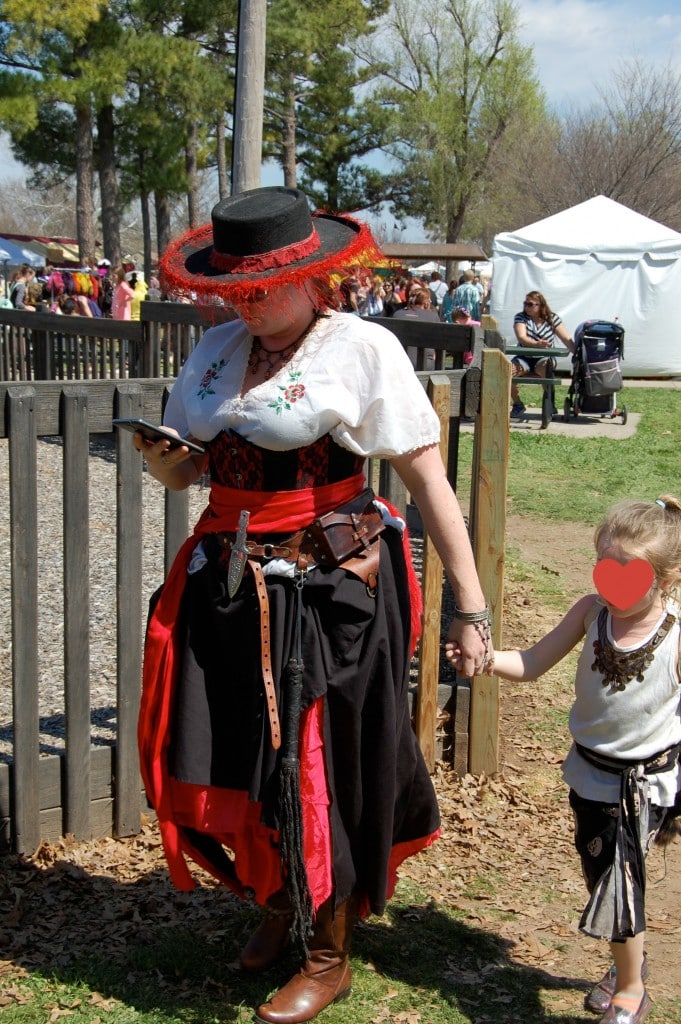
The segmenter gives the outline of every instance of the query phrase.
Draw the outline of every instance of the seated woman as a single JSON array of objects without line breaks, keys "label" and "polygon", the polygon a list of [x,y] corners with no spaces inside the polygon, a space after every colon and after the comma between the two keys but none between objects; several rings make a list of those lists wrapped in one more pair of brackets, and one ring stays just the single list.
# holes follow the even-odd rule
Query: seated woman
[{"label": "seated woman", "polygon": [[[531,291],[526,295],[522,311],[516,314],[514,320],[514,331],[518,345],[523,347],[545,349],[553,347],[557,337],[573,354],[575,350],[574,343],[560,317],[550,309],[544,296],[539,291]],[[511,419],[520,419],[526,410],[520,398],[519,390],[515,378],[524,376],[531,373],[537,376],[546,377],[549,357],[525,357],[515,356],[512,360],[511,404]]]}]

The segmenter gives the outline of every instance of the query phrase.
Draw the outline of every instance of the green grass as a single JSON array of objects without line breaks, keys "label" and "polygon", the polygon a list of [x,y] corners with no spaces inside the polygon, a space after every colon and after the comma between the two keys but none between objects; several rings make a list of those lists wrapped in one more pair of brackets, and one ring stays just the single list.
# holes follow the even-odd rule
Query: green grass
[{"label": "green grass", "polygon": [[[511,432],[508,479],[508,512],[559,521],[582,522],[595,525],[609,505],[623,497],[654,498],[663,491],[681,496],[681,390],[629,386],[626,382],[621,396],[629,412],[641,414],[641,420],[633,437],[624,439],[563,436],[551,431]],[[466,434],[461,437],[459,475],[462,499],[466,499],[472,449],[472,435]]]}]

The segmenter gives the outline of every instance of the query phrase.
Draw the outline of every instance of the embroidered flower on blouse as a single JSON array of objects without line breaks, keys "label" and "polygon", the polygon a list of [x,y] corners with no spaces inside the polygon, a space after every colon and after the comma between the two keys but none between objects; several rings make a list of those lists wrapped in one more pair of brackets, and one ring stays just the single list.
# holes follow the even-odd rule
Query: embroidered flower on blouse
[{"label": "embroidered flower on blouse", "polygon": [[278,390],[283,393],[274,401],[267,404],[276,410],[277,414],[281,414],[284,410],[290,411],[293,405],[305,395],[305,386],[298,381],[302,375],[302,371],[288,371],[289,383],[285,386],[279,385]]},{"label": "embroidered flower on blouse", "polygon": [[225,365],[225,360],[222,359],[218,362],[213,362],[209,368],[205,372],[199,386],[198,395],[202,400],[206,395],[215,393],[211,386],[213,382],[221,376],[221,372]]}]

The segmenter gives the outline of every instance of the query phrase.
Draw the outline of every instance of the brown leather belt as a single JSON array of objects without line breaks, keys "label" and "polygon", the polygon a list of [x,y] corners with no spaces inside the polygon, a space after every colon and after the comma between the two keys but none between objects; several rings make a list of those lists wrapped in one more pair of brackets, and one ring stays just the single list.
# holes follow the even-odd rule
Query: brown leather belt
[{"label": "brown leather belt", "polygon": [[261,656],[261,668],[271,734],[272,747],[276,750],[281,746],[281,730],[277,705],[277,700],[271,661],[270,617],[269,604],[266,585],[261,566],[258,562],[249,560],[247,564],[252,572],[254,577],[256,595],[258,599],[260,616]]},{"label": "brown leather belt", "polygon": [[[249,558],[260,558],[266,560],[281,558],[297,564],[300,569],[309,568],[315,563],[311,549],[312,545],[307,530],[302,530],[278,543],[263,543],[259,544],[251,541],[245,542]],[[219,533],[214,535],[219,545],[230,551],[236,535],[231,533]],[[308,544],[304,544],[307,538]],[[304,545],[308,549],[304,551]]]},{"label": "brown leather belt", "polygon": [[[383,518],[379,510],[370,502],[363,511],[347,513],[333,511],[318,518],[309,526],[286,538],[272,542],[245,541],[248,557],[265,559],[282,558],[297,565],[298,569],[303,570],[317,564],[331,567],[342,566],[366,554],[384,528]],[[231,550],[236,534],[229,532],[213,534],[219,545],[227,550]]]}]

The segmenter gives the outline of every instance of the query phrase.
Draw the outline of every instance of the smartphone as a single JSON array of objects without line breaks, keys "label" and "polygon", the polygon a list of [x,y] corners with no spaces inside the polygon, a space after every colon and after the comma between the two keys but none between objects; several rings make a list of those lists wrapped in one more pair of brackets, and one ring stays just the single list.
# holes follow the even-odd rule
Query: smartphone
[{"label": "smartphone", "polygon": [[161,426],[153,424],[143,419],[113,419],[113,425],[132,432],[139,432],[147,439],[154,442],[164,439],[168,440],[172,448],[184,446],[194,453],[205,454],[205,449],[198,444],[187,439],[183,438]]}]

